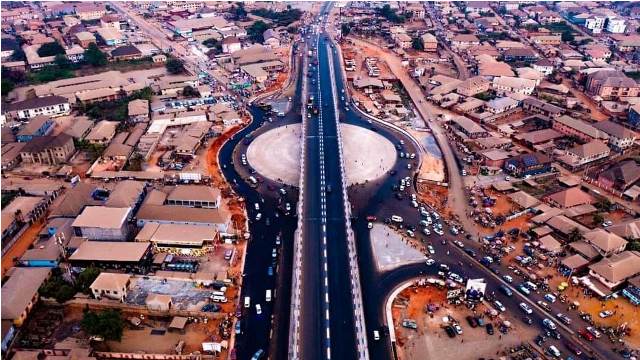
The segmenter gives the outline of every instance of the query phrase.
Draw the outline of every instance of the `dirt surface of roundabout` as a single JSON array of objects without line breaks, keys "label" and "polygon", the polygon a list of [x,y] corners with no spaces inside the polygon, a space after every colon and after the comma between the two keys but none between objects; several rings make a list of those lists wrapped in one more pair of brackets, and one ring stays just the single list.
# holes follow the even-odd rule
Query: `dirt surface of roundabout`
[{"label": "dirt surface of roundabout", "polygon": [[[249,164],[259,173],[263,176],[276,181],[295,186],[299,185],[300,165],[301,134],[302,130],[301,124],[289,124],[268,131],[260,135],[252,141],[247,150],[247,159]],[[373,131],[358,126],[347,124],[341,124],[345,169],[348,185],[356,184],[374,180],[381,176],[393,167],[397,157],[395,146],[389,140]]]}]

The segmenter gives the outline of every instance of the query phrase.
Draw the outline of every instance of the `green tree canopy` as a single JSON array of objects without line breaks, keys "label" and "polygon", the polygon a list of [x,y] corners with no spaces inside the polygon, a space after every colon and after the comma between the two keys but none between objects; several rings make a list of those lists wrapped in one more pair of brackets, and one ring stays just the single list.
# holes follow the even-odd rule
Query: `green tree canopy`
[{"label": "green tree canopy", "polygon": [[44,57],[53,56],[60,54],[65,54],[65,50],[64,49],[58,42],[54,41],[55,42],[47,43],[43,44],[38,50],[37,52],[40,57]]},{"label": "green tree canopy", "polygon": [[341,30],[342,36],[348,36],[351,31],[351,27],[350,24],[346,23],[343,23],[341,26]]},{"label": "green tree canopy", "polygon": [[248,28],[247,29],[247,33],[250,40],[256,43],[263,43],[264,41],[263,33],[268,29],[270,28],[269,25],[264,22],[260,20],[259,20],[255,22]]},{"label": "green tree canopy", "polygon": [[15,61],[26,61],[26,55],[23,49],[22,48],[18,48],[16,49],[15,49],[11,57],[12,60]]},{"label": "green tree canopy", "polygon": [[67,57],[66,56],[66,55],[59,54],[55,56],[55,60],[54,61],[56,65],[57,66],[61,69],[66,69],[70,68],[71,64],[71,63]]},{"label": "green tree canopy", "polygon": [[186,97],[193,97],[200,96],[198,90],[189,85],[188,85],[183,88],[182,95]]},{"label": "green tree canopy", "polygon": [[167,70],[170,74],[179,74],[183,72],[184,70],[184,65],[182,61],[179,59],[173,58],[168,60],[165,64],[165,66]]},{"label": "green tree canopy", "polygon": [[389,4],[385,4],[383,7],[378,10],[378,14],[388,20],[394,23],[404,23],[406,20],[405,16],[397,14],[395,9],[391,9],[391,7]]},{"label": "green tree canopy", "polygon": [[416,37],[412,39],[412,48],[416,50],[423,51],[424,49],[424,43],[421,37]]},{"label": "green tree canopy", "polygon": [[81,328],[87,333],[92,336],[101,336],[106,340],[113,340],[118,341],[122,338],[124,323],[120,312],[116,310],[108,310],[98,313],[91,311],[87,311],[83,314],[83,318],[81,321]]},{"label": "green tree canopy", "polygon": [[95,43],[90,43],[84,54],[84,58],[86,62],[94,67],[99,67],[107,65],[107,58],[105,54],[101,51]]},{"label": "green tree canopy", "polygon": [[79,274],[76,280],[76,284],[77,290],[88,294],[90,285],[94,282],[101,272],[100,268],[92,267],[88,267]]},{"label": "green tree canopy", "polygon": [[212,50],[209,51],[213,51],[215,55],[216,54],[220,54],[222,51],[222,43],[216,39],[214,38],[210,38],[204,41],[203,40],[203,44]]}]

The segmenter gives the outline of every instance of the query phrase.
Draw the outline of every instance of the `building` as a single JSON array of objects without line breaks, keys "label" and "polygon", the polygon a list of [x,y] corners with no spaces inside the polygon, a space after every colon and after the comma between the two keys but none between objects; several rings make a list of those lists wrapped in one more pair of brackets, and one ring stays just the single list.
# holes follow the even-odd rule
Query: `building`
[{"label": "building", "polygon": [[466,117],[462,116],[458,116],[451,120],[451,127],[463,135],[462,137],[471,139],[475,139],[489,136],[489,134],[483,127],[476,123],[472,120]]},{"label": "building", "polygon": [[524,95],[531,95],[535,89],[536,85],[536,81],[534,80],[513,77],[507,76],[501,76],[493,78],[493,88],[498,94],[502,95],[512,93]]},{"label": "building", "polygon": [[628,119],[627,122],[632,126],[636,128],[640,128],[640,104],[637,104],[630,107],[628,115]]},{"label": "building", "polygon": [[534,62],[538,59],[538,55],[530,48],[510,48],[504,51],[503,56],[504,60],[508,62]]},{"label": "building", "polygon": [[221,42],[223,53],[228,54],[232,53],[236,51],[241,50],[242,47],[240,42],[237,37],[233,36],[232,36],[224,38]]},{"label": "building", "polygon": [[528,97],[530,98],[525,99],[522,104],[524,111],[535,114],[539,114],[551,118],[556,118],[560,116],[564,113],[564,109],[532,97]]},{"label": "building", "polygon": [[75,8],[75,14],[82,20],[97,20],[104,16],[107,12],[106,8],[102,5],[98,5],[93,3],[79,3],[74,6]]},{"label": "building", "polygon": [[118,182],[113,190],[104,204],[106,207],[119,208],[130,208],[133,210],[129,213],[129,217],[131,217],[146,195],[146,188],[144,182],[132,180],[126,180]]},{"label": "building", "polygon": [[534,43],[535,44],[539,46],[558,46],[562,43],[561,36],[562,35],[535,35],[537,36],[532,36],[531,39]]},{"label": "building", "polygon": [[589,274],[610,290],[616,289],[626,281],[640,273],[640,253],[636,251],[624,251],[624,252],[605,258],[589,267]]},{"label": "building", "polygon": [[135,242],[83,241],[78,247],[69,257],[69,261],[72,266],[78,268],[86,268],[92,266],[109,269],[115,269],[126,272],[145,273],[149,270],[153,258],[153,254],[150,243]]},{"label": "building", "polygon": [[145,304],[149,310],[158,311],[168,311],[172,308],[173,302],[172,304],[172,299],[170,295],[166,295],[151,293],[150,292],[145,300]]},{"label": "building", "polygon": [[30,164],[49,165],[57,165],[65,163],[75,151],[75,148],[72,137],[64,133],[54,136],[51,135],[36,137],[26,143],[26,144],[20,151],[20,157],[22,162]]},{"label": "building", "polygon": [[107,46],[117,46],[124,43],[125,40],[123,34],[119,31],[113,28],[97,28],[97,32]]},{"label": "building", "polygon": [[41,115],[52,117],[67,115],[69,115],[71,110],[69,102],[66,97],[58,96],[45,96],[32,98],[11,104],[7,105],[7,113],[15,116],[15,118],[22,120],[29,119]]},{"label": "building", "polygon": [[632,130],[628,129],[621,125],[608,120],[609,121],[605,121],[594,123],[593,127],[605,133],[609,136],[608,144],[613,150],[621,152],[632,147],[635,142],[637,138],[637,134]]},{"label": "building", "polygon": [[264,41],[264,45],[268,46],[272,48],[276,48],[280,46],[281,41],[280,39],[280,35],[273,29],[267,29],[263,34]]},{"label": "building", "polygon": [[532,65],[532,66],[534,70],[538,71],[547,76],[553,73],[554,69],[553,63],[547,59],[541,59],[537,61]]},{"label": "building", "polygon": [[547,156],[541,153],[534,153],[522,154],[512,157],[504,162],[504,167],[505,171],[513,176],[520,177],[531,176],[546,173],[551,171],[551,159]]},{"label": "building", "polygon": [[552,128],[568,136],[574,136],[584,142],[588,142],[594,140],[599,140],[604,142],[608,141],[609,137],[606,133],[585,122],[584,121],[572,118],[566,115],[563,115],[553,120]]},{"label": "building", "polygon": [[100,18],[100,26],[104,28],[112,28],[117,30],[121,30],[120,21],[120,20],[117,16],[113,15],[105,15]]},{"label": "building", "polygon": [[588,143],[577,145],[567,151],[566,155],[560,159],[562,161],[573,168],[576,168],[601,159],[607,158],[610,154],[610,148],[604,143],[598,140],[594,140]]},{"label": "building", "polygon": [[509,97],[501,97],[503,98],[498,98],[488,101],[486,105],[486,109],[493,114],[502,114],[508,111],[518,108],[519,102]]},{"label": "building", "polygon": [[221,194],[219,190],[210,186],[204,185],[177,185],[169,194],[166,200],[167,205],[173,205],[193,207],[204,208],[217,208],[220,206]]},{"label": "building", "polygon": [[89,143],[96,144],[108,144],[115,135],[118,124],[118,122],[112,121],[108,121],[104,120],[95,124],[95,125],[90,132],[85,138]]},{"label": "building", "polygon": [[586,19],[584,23],[584,27],[591,31],[592,33],[597,34],[601,33],[604,28],[606,18],[602,16],[595,15],[590,17]]},{"label": "building", "polygon": [[479,39],[475,35],[469,34],[458,34],[452,38],[451,43],[452,46],[458,48],[466,48],[475,45],[480,45],[480,43]]},{"label": "building", "polygon": [[599,97],[604,100],[613,100],[618,99],[621,97],[635,97],[640,95],[640,85],[634,80],[626,76],[622,71],[606,69],[593,72],[587,77],[586,90],[590,95]]},{"label": "building", "polygon": [[594,201],[593,197],[587,193],[583,191],[578,187],[573,187],[554,193],[545,197],[546,201],[554,206],[565,209],[580,205],[589,204],[593,203]]},{"label": "building", "polygon": [[90,206],[85,208],[82,212],[75,220],[72,225],[74,229],[75,235],[87,238],[91,240],[109,240],[126,241],[129,236],[128,220],[131,215],[131,207],[120,208],[101,206]]},{"label": "building", "polygon": [[480,76],[476,76],[463,81],[456,89],[456,93],[466,96],[472,96],[488,91],[491,87],[491,82]]},{"label": "building", "polygon": [[595,229],[584,234],[583,235],[584,241],[592,245],[602,256],[607,257],[624,251],[627,243],[627,241],[618,235],[611,233],[603,229]]},{"label": "building", "polygon": [[22,127],[16,136],[17,141],[22,142],[26,142],[31,141],[35,137],[45,136],[50,134],[52,132],[55,125],[54,121],[49,117],[42,115],[33,118],[28,121],[26,125]]},{"label": "building", "polygon": [[430,33],[426,33],[421,36],[424,46],[424,51],[431,52],[437,51],[438,46],[438,42],[436,37],[432,34]]},{"label": "building", "polygon": [[194,31],[200,30],[213,29],[220,31],[231,29],[231,24],[227,20],[220,16],[215,16],[211,17],[198,18],[186,19],[182,19],[171,22],[169,24],[172,29],[176,34],[186,38],[191,37]]},{"label": "building", "polygon": [[215,227],[219,232],[224,233],[230,230],[231,220],[229,215],[223,213],[220,209],[198,208],[167,205],[143,204],[140,209],[136,215],[138,227],[142,227],[147,223],[170,224],[182,224]]},{"label": "building", "polygon": [[38,289],[49,277],[51,273],[51,269],[47,268],[30,268],[16,267],[11,269],[9,279],[2,285],[1,294],[2,299],[1,310],[1,315],[2,321],[11,321],[16,327],[20,327],[26,319],[29,313],[33,308],[39,299]]},{"label": "building", "polygon": [[621,34],[625,32],[626,28],[626,23],[624,19],[612,18],[608,18],[606,24],[606,30],[607,32],[617,34]]},{"label": "building", "polygon": [[136,237],[136,241],[149,242],[153,244],[155,252],[156,251],[195,256],[200,256],[212,249],[215,242],[219,238],[218,233],[213,227],[184,224],[161,224],[149,222],[145,224]]},{"label": "building", "polygon": [[139,49],[132,45],[126,45],[115,48],[111,52],[111,58],[115,61],[123,61],[141,59],[142,57],[142,53]]},{"label": "building", "polygon": [[129,102],[128,105],[128,116],[130,121],[135,122],[149,122],[149,101],[144,99],[137,99]]},{"label": "building", "polygon": [[96,39],[94,35],[91,33],[86,31],[82,31],[75,34],[76,39],[78,44],[83,48],[88,48],[91,43],[96,43]]},{"label": "building", "polygon": [[131,283],[131,275],[120,273],[113,273],[101,272],[90,286],[90,289],[93,295],[96,299],[107,298],[117,300],[124,302],[128,292],[128,289]]},{"label": "building", "polygon": [[640,167],[634,160],[627,160],[614,165],[605,171],[601,172],[597,175],[597,186],[608,191],[623,193],[633,186],[636,183],[640,180]]}]

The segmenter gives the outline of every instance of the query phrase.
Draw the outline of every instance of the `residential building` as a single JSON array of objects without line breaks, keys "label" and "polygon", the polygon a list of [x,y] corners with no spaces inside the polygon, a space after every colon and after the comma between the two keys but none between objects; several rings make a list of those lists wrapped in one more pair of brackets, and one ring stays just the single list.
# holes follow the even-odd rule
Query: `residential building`
[{"label": "residential building", "polygon": [[118,124],[118,122],[112,121],[108,121],[104,120],[95,124],[91,131],[84,139],[93,144],[108,144],[115,135]]},{"label": "residential building", "polygon": [[507,159],[504,163],[504,167],[505,171],[513,176],[520,177],[531,176],[546,173],[551,171],[551,159],[547,156],[541,153],[535,153],[521,154]]},{"label": "residential building", "polygon": [[93,295],[96,299],[107,298],[124,302],[128,292],[128,289],[131,283],[131,274],[115,273],[101,272],[91,285],[89,287]]},{"label": "residential building", "polygon": [[608,191],[623,193],[640,180],[640,166],[633,160],[627,160],[616,164],[615,164],[605,171],[601,172],[597,175],[597,186]]},{"label": "residential building", "polygon": [[426,33],[421,36],[424,46],[424,51],[430,52],[437,51],[438,43],[437,39],[433,34],[429,33]]},{"label": "residential building", "polygon": [[480,76],[476,76],[463,81],[456,89],[456,92],[462,95],[467,96],[472,96],[488,91],[491,87],[491,82]]},{"label": "residential building", "polygon": [[494,114],[501,114],[511,110],[515,109],[519,106],[519,102],[509,97],[501,97],[503,98],[498,98],[491,100],[487,102],[486,109],[490,112]]},{"label": "residential building", "polygon": [[92,266],[108,269],[115,269],[126,272],[141,273],[143,274],[149,271],[152,262],[153,256],[152,248],[150,243],[139,242],[103,241],[90,241],[88,240],[81,243],[75,251],[70,255],[68,260],[73,267],[85,268]]},{"label": "residential building", "polygon": [[113,28],[98,28],[97,31],[98,35],[103,39],[104,43],[108,46],[116,46],[124,43],[125,40],[123,34],[119,31]]},{"label": "residential building", "polygon": [[590,95],[597,96],[604,100],[614,100],[623,97],[635,97],[640,95],[640,85],[634,80],[628,77],[623,72],[616,70],[606,69],[594,72],[587,77],[586,90]]},{"label": "residential building", "polygon": [[585,122],[584,121],[572,118],[566,115],[563,115],[553,120],[552,128],[568,136],[574,136],[584,142],[588,142],[594,140],[600,140],[604,142],[608,141],[609,137],[606,133]]},{"label": "residential building", "polygon": [[513,77],[507,76],[501,76],[493,79],[493,88],[498,94],[502,95],[510,93],[525,95],[531,95],[535,89],[536,85],[536,81],[534,80]]},{"label": "residential building", "polygon": [[7,170],[11,170],[15,168],[19,164],[21,160],[20,153],[22,149],[25,145],[24,143],[10,142],[2,145],[1,150],[1,157],[0,155],[1,163],[1,167],[3,171]]},{"label": "residential building", "polygon": [[562,43],[561,36],[562,35],[535,35],[537,36],[532,36],[531,39],[536,45],[543,46],[557,46],[561,44]]},{"label": "residential building", "polygon": [[19,131],[16,136],[17,141],[22,142],[26,142],[30,141],[35,137],[44,136],[48,135],[53,131],[55,124],[53,120],[49,116],[39,115],[29,120]]},{"label": "residential building", "polygon": [[584,27],[591,31],[592,33],[597,34],[601,33],[604,28],[606,17],[595,15],[597,16],[592,16],[586,19],[584,23]]},{"label": "residential building", "polygon": [[634,251],[625,251],[603,259],[597,263],[589,266],[589,274],[605,286],[610,290],[616,289],[626,281],[640,273],[640,252]]},{"label": "residential building", "polygon": [[227,54],[232,53],[236,51],[241,50],[242,47],[240,42],[237,37],[232,36],[224,38],[221,42],[223,53]]},{"label": "residential building", "polygon": [[72,137],[64,133],[53,136],[51,135],[36,137],[26,143],[20,152],[21,161],[25,163],[43,165],[58,165],[66,162],[75,151],[75,148]]},{"label": "residential building", "polygon": [[602,256],[607,257],[624,251],[627,244],[627,241],[618,235],[611,233],[603,229],[595,229],[584,234],[583,235],[584,241],[594,246],[594,247]]},{"label": "residential building", "polygon": [[547,59],[541,59],[537,61],[532,65],[533,69],[542,73],[547,76],[553,73],[554,69],[553,63]]},{"label": "residential building", "polygon": [[456,116],[451,121],[451,127],[455,129],[459,133],[458,135],[464,139],[474,139],[491,136],[490,134],[481,126],[472,120],[466,117],[462,116]]},{"label": "residential building", "polygon": [[3,321],[7,320],[17,327],[22,326],[28,315],[39,299],[39,295],[38,291],[40,287],[49,277],[51,273],[51,269],[47,268],[38,268],[16,267],[11,269],[9,278],[2,286],[1,292],[2,302],[1,317]]},{"label": "residential building", "polygon": [[592,196],[587,193],[583,191],[578,187],[572,187],[567,189],[559,191],[545,197],[546,201],[554,206],[565,209],[570,208],[581,205],[587,204],[591,204],[595,201]]},{"label": "residential building", "polygon": [[112,28],[119,31],[121,30],[120,18],[119,20],[118,16],[112,15],[105,15],[100,18],[100,26],[104,28]]},{"label": "residential building", "polygon": [[640,128],[640,104],[637,104],[630,107],[628,115],[628,119],[627,122],[632,126],[636,128]]},{"label": "residential building", "polygon": [[526,112],[543,115],[549,118],[556,118],[560,116],[564,113],[564,109],[559,107],[537,99],[538,98],[529,97],[523,101],[523,108]]},{"label": "residential building", "polygon": [[137,99],[129,102],[128,105],[128,116],[130,121],[135,122],[149,122],[149,101],[144,99]]},{"label": "residential building", "polygon": [[469,47],[475,45],[479,45],[480,43],[479,39],[474,35],[470,34],[461,34],[454,36],[451,41],[451,45],[454,47],[459,48],[464,48]]},{"label": "residential building", "polygon": [[609,120],[605,121],[594,123],[593,127],[605,133],[609,136],[608,144],[613,150],[618,151],[623,151],[632,147],[635,142],[637,138],[637,134],[635,132]]},{"label": "residential building", "polygon": [[92,3],[79,3],[75,5],[75,14],[82,20],[98,20],[107,13],[106,9],[104,5],[99,5]]},{"label": "residential building", "polygon": [[626,28],[626,22],[624,19],[618,18],[608,18],[606,24],[606,28],[607,32],[617,34],[621,34],[625,32]]},{"label": "residential building", "polygon": [[36,97],[17,102],[7,105],[7,113],[13,117],[22,120],[33,118],[39,115],[54,117],[66,115],[69,115],[71,110],[69,102],[67,98],[60,96],[46,96],[42,97]]},{"label": "residential building", "polygon": [[594,140],[585,144],[577,145],[567,151],[566,155],[560,158],[560,159],[568,165],[574,168],[582,166],[601,159],[607,158],[610,154],[611,149],[604,143],[598,140]]},{"label": "residential building", "polygon": [[511,62],[517,61],[520,62],[534,62],[538,59],[538,55],[530,48],[510,48],[505,50],[503,54],[504,61]]},{"label": "residential building", "polygon": [[263,34],[264,41],[264,45],[268,46],[272,48],[276,48],[280,46],[281,43],[280,36],[274,29],[267,29]]},{"label": "residential building", "polygon": [[85,208],[82,212],[75,220],[72,225],[74,229],[76,236],[81,236],[93,240],[127,241],[129,234],[128,220],[131,215],[131,207],[120,208],[101,206],[90,206]]}]

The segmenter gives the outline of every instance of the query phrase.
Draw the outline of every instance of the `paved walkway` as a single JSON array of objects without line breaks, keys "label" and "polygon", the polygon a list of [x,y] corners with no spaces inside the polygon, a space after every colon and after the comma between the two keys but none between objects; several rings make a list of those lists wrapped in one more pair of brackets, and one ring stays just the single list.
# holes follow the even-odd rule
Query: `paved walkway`
[{"label": "paved walkway", "polygon": [[393,229],[383,224],[376,223],[370,231],[370,240],[378,271],[388,271],[404,265],[425,261],[425,255],[411,245]]}]

